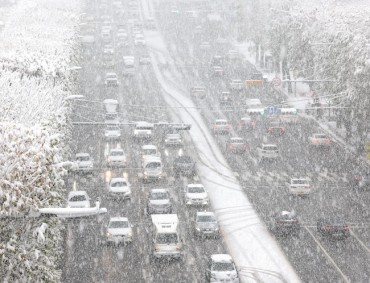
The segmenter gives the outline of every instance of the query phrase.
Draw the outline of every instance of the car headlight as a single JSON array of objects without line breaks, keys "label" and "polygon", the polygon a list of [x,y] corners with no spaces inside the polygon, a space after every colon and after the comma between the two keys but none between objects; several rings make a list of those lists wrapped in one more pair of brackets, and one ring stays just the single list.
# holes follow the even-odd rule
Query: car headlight
[{"label": "car headlight", "polygon": [[111,237],[112,235],[108,232],[106,233],[107,237]]},{"label": "car headlight", "polygon": [[200,232],[202,230],[198,227],[196,227],[196,231]]}]

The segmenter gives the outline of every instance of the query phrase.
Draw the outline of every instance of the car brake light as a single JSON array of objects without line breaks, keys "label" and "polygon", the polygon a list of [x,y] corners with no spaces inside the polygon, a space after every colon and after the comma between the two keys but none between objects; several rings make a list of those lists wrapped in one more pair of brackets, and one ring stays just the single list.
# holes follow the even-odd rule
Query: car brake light
[{"label": "car brake light", "polygon": [[327,230],[332,230],[334,228],[331,226],[325,226],[324,229]]},{"label": "car brake light", "polygon": [[234,146],[231,144],[229,144],[228,147],[229,149],[233,149]]},{"label": "car brake light", "polygon": [[268,131],[272,131],[272,127],[270,127],[269,126]]},{"label": "car brake light", "polygon": [[355,180],[359,181],[360,180],[362,179],[362,176],[358,175],[355,175]]},{"label": "car brake light", "polygon": [[243,144],[243,148],[246,149],[248,148],[248,145],[247,144]]}]

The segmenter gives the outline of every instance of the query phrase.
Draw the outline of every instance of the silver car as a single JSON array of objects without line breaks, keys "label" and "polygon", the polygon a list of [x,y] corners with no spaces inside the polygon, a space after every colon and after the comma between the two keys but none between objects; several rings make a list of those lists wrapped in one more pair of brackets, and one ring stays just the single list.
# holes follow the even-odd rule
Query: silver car
[{"label": "silver car", "polygon": [[166,189],[158,188],[160,189],[153,189],[149,192],[147,204],[147,213],[150,214],[160,214],[164,213],[169,214],[172,212],[172,207],[170,195],[168,190]]},{"label": "silver car", "polygon": [[216,218],[214,213],[212,212],[202,212],[198,211],[196,214],[195,221],[195,236],[206,237],[219,237],[219,226]]}]

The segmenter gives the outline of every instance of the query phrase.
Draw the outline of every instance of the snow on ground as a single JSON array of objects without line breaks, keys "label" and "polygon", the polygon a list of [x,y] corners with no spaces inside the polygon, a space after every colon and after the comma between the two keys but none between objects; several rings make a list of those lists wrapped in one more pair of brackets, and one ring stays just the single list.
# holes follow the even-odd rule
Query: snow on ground
[{"label": "snow on ground", "polygon": [[241,274],[244,282],[300,282],[299,278],[284,255],[259,218],[232,172],[198,111],[192,101],[183,92],[179,91],[174,82],[176,78],[172,76],[172,72],[162,72],[161,64],[172,61],[163,41],[156,31],[146,35],[155,74],[163,89],[164,98],[169,105],[176,107],[183,106],[172,113],[174,120],[192,124],[192,128],[189,132],[199,155],[198,171],[203,184],[208,190],[213,208],[218,217],[227,248],[238,266],[242,268]]}]

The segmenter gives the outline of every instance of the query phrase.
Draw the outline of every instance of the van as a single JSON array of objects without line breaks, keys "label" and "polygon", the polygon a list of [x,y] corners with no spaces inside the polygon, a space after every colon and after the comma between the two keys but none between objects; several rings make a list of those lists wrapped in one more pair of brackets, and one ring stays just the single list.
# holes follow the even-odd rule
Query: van
[{"label": "van", "polygon": [[183,241],[179,232],[179,222],[177,214],[152,214],[151,216],[153,227],[152,231],[153,249],[153,257],[158,259],[163,258],[182,258],[183,254]]}]

